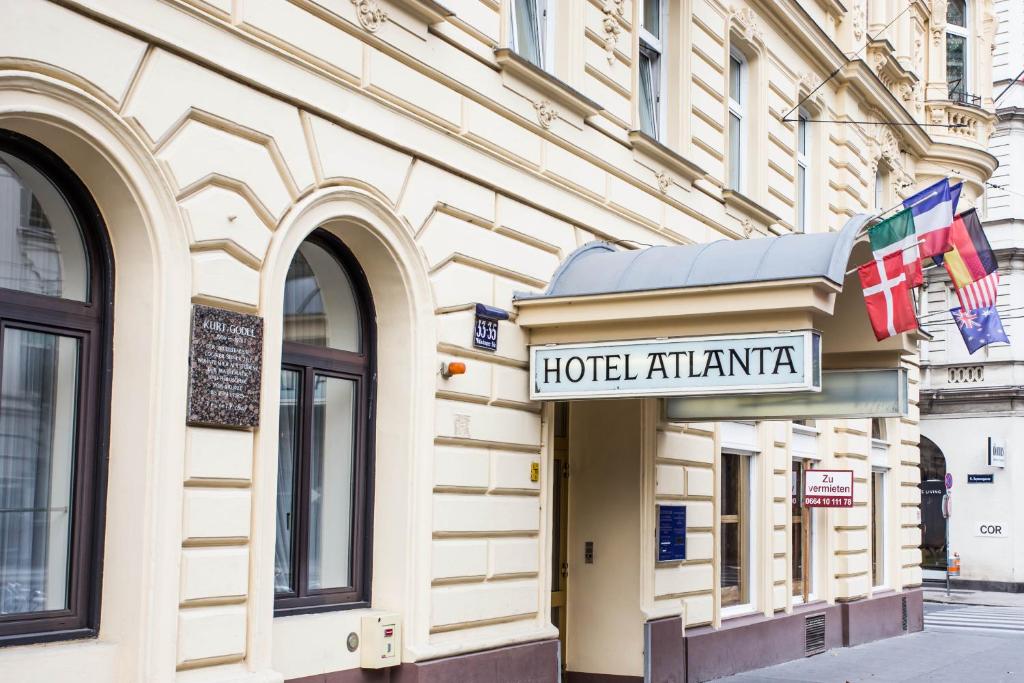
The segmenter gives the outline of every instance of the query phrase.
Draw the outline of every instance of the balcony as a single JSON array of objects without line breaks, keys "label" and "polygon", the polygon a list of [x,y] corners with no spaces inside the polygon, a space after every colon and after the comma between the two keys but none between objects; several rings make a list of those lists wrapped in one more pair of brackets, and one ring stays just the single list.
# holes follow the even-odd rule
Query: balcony
[{"label": "balcony", "polygon": [[960,91],[953,91],[948,100],[926,102],[926,119],[929,124],[948,127],[933,127],[929,131],[933,139],[937,142],[967,146],[980,150],[986,150],[994,126],[995,116],[980,107],[980,97]]}]

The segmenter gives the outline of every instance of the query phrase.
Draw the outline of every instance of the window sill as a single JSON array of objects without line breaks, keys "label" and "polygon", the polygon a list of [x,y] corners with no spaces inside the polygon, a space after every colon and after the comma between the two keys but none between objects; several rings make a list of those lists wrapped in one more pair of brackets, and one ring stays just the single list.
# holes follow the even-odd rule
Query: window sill
[{"label": "window sill", "polygon": [[725,189],[722,194],[726,207],[735,209],[754,222],[764,226],[767,231],[773,224],[780,222],[780,218],[747,196],[735,190]]},{"label": "window sill", "polygon": [[423,21],[428,25],[432,25],[440,23],[444,21],[449,17],[454,16],[455,13],[442,4],[433,0],[394,0],[395,4],[412,15]]},{"label": "window sill", "polygon": [[664,165],[666,171],[673,172],[691,182],[706,176],[706,171],[641,130],[633,130],[628,133],[630,143],[636,151]]},{"label": "window sill", "polygon": [[557,105],[584,118],[594,115],[604,108],[564,82],[524,58],[509,48],[499,48],[494,51],[495,58],[503,72],[529,85]]},{"label": "window sill", "polygon": [[720,616],[723,622],[735,619],[740,619],[745,617],[749,617],[753,615],[761,615],[760,611],[756,609],[753,605],[747,604],[721,608]]}]

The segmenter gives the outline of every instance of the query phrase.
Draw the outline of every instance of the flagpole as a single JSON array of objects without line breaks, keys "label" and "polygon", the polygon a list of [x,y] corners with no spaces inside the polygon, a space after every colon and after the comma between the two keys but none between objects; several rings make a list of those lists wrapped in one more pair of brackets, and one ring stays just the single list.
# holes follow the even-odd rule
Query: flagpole
[{"label": "flagpole", "polygon": [[[855,235],[855,239],[868,231],[870,228],[868,224],[871,220],[879,218],[891,212],[896,209],[910,209],[919,204],[932,197],[934,195],[927,195],[929,196],[923,197],[909,206],[905,206],[903,202],[901,202],[878,213],[872,214],[869,218],[869,220],[861,230]],[[949,183],[949,178],[947,175],[946,179]]]},{"label": "flagpole", "polygon": [[[908,250],[916,248],[926,240],[922,239],[917,241],[912,245],[904,247],[898,251],[894,251],[889,254],[886,254],[886,257],[896,253],[901,253]],[[855,267],[847,271],[844,275],[844,277],[849,275],[857,271],[861,267],[866,264],[871,262],[865,262],[865,263]],[[872,259],[875,260],[882,260],[880,259]]]}]

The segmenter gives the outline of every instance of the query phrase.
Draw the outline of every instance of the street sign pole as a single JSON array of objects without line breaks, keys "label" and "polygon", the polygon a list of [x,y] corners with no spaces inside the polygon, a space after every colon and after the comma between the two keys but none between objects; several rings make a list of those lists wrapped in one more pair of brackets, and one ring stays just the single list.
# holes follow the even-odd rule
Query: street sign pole
[{"label": "street sign pole", "polygon": [[949,531],[951,512],[951,491],[953,483],[953,479],[952,474],[947,472],[944,478],[944,483],[946,492],[943,498],[943,515],[945,519],[945,539],[946,559],[945,563],[946,579],[946,590],[947,598],[950,598],[950,554]]}]

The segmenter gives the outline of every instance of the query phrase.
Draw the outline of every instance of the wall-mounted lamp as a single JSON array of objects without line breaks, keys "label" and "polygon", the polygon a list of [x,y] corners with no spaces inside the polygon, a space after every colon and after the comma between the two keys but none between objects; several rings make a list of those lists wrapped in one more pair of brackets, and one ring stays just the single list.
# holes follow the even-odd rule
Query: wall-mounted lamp
[{"label": "wall-mounted lamp", "polygon": [[442,362],[441,366],[440,373],[443,378],[448,379],[454,375],[461,375],[466,373],[466,364],[463,362]]}]

